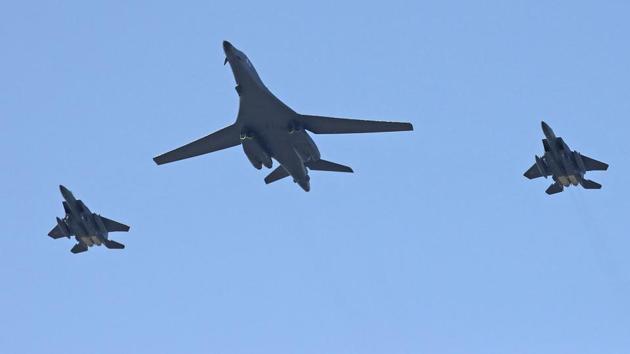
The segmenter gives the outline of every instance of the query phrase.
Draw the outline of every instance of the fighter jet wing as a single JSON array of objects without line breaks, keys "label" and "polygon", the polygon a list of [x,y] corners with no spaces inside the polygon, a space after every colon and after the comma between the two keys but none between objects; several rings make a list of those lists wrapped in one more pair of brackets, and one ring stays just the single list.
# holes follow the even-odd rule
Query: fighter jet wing
[{"label": "fighter jet wing", "polygon": [[333,134],[356,133],[388,132],[401,131],[409,131],[414,129],[411,123],[396,122],[374,121],[340,118],[306,115],[299,115],[299,122],[304,128],[316,134]]},{"label": "fighter jet wing", "polygon": [[587,171],[600,170],[607,170],[609,165],[605,163],[596,160],[588,157],[584,155],[580,155],[584,163],[584,166]]},{"label": "fighter jet wing", "polygon": [[64,233],[59,226],[60,225],[57,225],[47,234],[54,239],[71,236],[72,235],[66,234]]},{"label": "fighter jet wing", "polygon": [[125,232],[129,231],[130,227],[124,224],[106,218],[102,216],[100,216],[101,220],[102,220],[105,227],[108,232]]},{"label": "fighter jet wing", "polygon": [[166,153],[158,156],[153,159],[155,163],[159,165],[176,161],[204,154],[232,147],[240,144],[240,132],[238,127],[233,124],[198,140]]},{"label": "fighter jet wing", "polygon": [[537,178],[542,177],[542,175],[536,164],[535,164],[527,170],[523,175],[529,179],[533,179]]}]

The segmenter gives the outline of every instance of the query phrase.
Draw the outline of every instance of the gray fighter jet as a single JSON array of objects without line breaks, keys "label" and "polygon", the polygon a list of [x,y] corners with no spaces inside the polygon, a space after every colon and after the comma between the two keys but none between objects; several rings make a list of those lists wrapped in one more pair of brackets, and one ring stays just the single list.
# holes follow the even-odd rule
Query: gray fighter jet
[{"label": "gray fighter jet", "polygon": [[530,179],[552,176],[555,183],[550,186],[545,192],[550,195],[564,191],[564,187],[581,185],[584,189],[600,189],[602,186],[598,183],[584,178],[585,172],[596,170],[607,170],[608,164],[595,160],[570,149],[561,137],[556,137],[552,129],[544,122],[542,122],[542,129],[546,138],[542,140],[545,152],[542,157],[535,156],[535,164],[528,170],[523,175]]},{"label": "gray fighter jet", "polygon": [[306,191],[310,190],[308,170],[343,172],[353,172],[352,168],[321,159],[319,149],[306,131],[318,134],[364,133],[377,132],[408,131],[414,129],[410,123],[372,121],[337,118],[298,114],[273,95],[262,81],[247,56],[225,40],[222,45],[226,56],[224,64],[229,63],[236,82],[236,90],[240,98],[239,112],[235,123],[198,140],[154,158],[155,162],[160,165],[232,147],[242,145],[245,154],[253,166],[257,169],[272,167],[272,159],[277,160],[280,165],[264,179],[267,184],[289,176]]},{"label": "gray fighter jet", "polygon": [[63,219],[57,218],[57,225],[47,234],[54,239],[74,236],[78,242],[71,250],[72,253],[80,253],[88,250],[88,247],[95,245],[99,246],[103,244],[110,249],[123,249],[125,245],[108,239],[108,232],[127,232],[131,227],[109,219],[108,219],[90,211],[81,200],[77,200],[68,189],[60,184],[60,190],[64,199],[63,206],[66,214]]}]

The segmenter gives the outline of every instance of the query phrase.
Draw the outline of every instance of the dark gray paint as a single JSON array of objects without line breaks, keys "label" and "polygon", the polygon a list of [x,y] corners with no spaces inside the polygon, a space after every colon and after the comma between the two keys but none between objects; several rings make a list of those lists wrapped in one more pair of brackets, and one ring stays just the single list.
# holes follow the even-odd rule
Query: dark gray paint
[{"label": "dark gray paint", "polygon": [[260,169],[264,166],[271,169],[273,163],[272,158],[281,164],[264,180],[267,184],[290,175],[306,192],[310,190],[308,170],[314,170],[344,172],[353,172],[351,168],[320,159],[319,149],[306,131],[318,134],[331,134],[406,131],[413,130],[411,123],[372,121],[313,116],[298,114],[273,95],[264,84],[246,55],[225,40],[223,46],[226,57],[225,63],[230,64],[237,85],[236,90],[240,98],[238,115],[235,123],[203,138],[154,158],[155,162],[159,165],[192,157],[239,145],[242,145],[244,152],[254,167]]},{"label": "dark gray paint", "polygon": [[601,185],[593,181],[584,178],[585,172],[596,170],[607,170],[608,164],[595,160],[570,149],[561,137],[556,137],[550,126],[542,121],[542,129],[546,138],[542,140],[545,152],[542,157],[535,156],[535,164],[528,170],[523,175],[530,179],[552,176],[554,183],[546,191],[547,194],[555,194],[563,191],[564,187],[581,185],[584,189],[600,189]]},{"label": "dark gray paint", "polygon": [[117,222],[106,218],[91,212],[88,208],[81,200],[77,200],[68,189],[61,185],[60,190],[64,199],[63,206],[66,214],[63,219],[57,218],[57,225],[47,234],[54,239],[74,236],[78,242],[71,250],[72,254],[87,251],[88,247],[104,244],[107,248],[114,249],[123,249],[124,245],[108,239],[108,233],[117,231],[126,232],[129,230],[129,226]]}]

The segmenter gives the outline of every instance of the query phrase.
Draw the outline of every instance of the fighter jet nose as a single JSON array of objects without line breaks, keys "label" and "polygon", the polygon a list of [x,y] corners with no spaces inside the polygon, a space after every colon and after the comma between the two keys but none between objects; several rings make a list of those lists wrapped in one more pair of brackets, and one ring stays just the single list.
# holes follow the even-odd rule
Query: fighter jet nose
[{"label": "fighter jet nose", "polygon": [[549,125],[543,121],[541,123],[542,129],[546,136],[547,135],[553,135],[553,131]]},{"label": "fighter jet nose", "polygon": [[68,190],[67,189],[67,188],[62,185],[59,185],[59,188],[62,193]]}]

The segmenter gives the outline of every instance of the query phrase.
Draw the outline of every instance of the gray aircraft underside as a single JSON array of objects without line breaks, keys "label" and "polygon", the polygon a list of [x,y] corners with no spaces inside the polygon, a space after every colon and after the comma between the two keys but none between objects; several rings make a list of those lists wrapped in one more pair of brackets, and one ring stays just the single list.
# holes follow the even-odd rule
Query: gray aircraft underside
[{"label": "gray aircraft underside", "polygon": [[552,129],[545,122],[541,122],[542,129],[546,138],[542,140],[545,152],[542,157],[535,156],[535,164],[523,174],[530,179],[552,176],[554,182],[546,191],[547,194],[555,194],[563,191],[564,187],[581,185],[584,189],[601,189],[601,184],[584,178],[585,173],[589,171],[602,170],[608,170],[608,164],[595,160],[570,149],[561,137],[556,137]]},{"label": "gray aircraft underside", "polygon": [[60,185],[60,190],[64,199],[63,206],[66,214],[63,219],[57,218],[57,225],[47,234],[54,239],[74,236],[78,243],[71,250],[72,253],[80,253],[88,250],[88,247],[95,245],[99,246],[103,244],[110,249],[123,249],[124,245],[115,241],[108,239],[108,232],[127,232],[131,227],[120,223],[91,212],[83,202],[74,198],[73,194],[64,186]]},{"label": "gray aircraft underside", "polygon": [[349,167],[321,159],[319,149],[306,131],[318,134],[368,133],[375,132],[413,131],[411,123],[374,121],[336,118],[298,114],[273,95],[263,83],[246,55],[237,49],[225,40],[222,45],[226,56],[225,62],[230,64],[237,85],[236,90],[239,96],[239,112],[235,123],[200,139],[154,158],[155,162],[160,165],[236,146],[241,145],[246,156],[255,168],[260,169],[264,166],[271,169],[273,163],[272,158],[281,164],[264,179],[267,184],[289,176],[306,191],[310,190],[309,170],[344,172],[354,172]]}]

